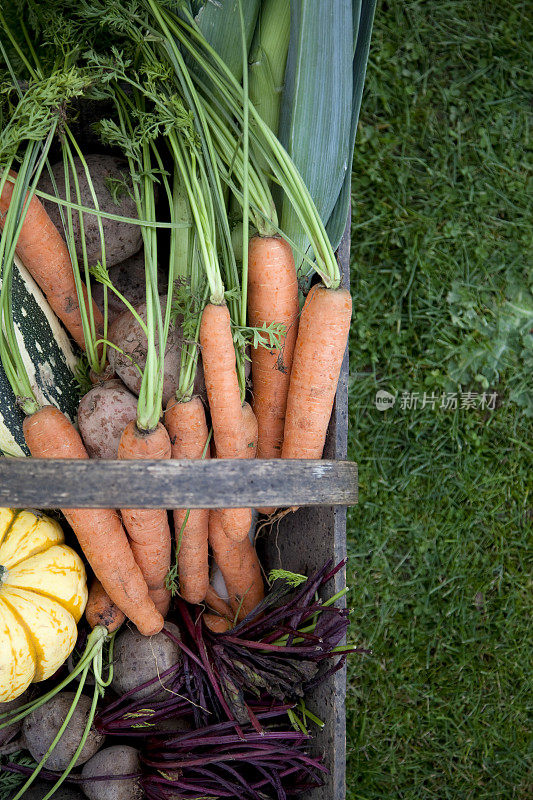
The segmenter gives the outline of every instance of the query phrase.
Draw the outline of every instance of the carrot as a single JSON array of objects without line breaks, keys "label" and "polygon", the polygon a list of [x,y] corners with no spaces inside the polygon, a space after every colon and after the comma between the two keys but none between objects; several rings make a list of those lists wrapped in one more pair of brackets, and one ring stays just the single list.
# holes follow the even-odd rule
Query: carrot
[{"label": "carrot", "polygon": [[108,633],[112,633],[120,627],[125,620],[125,615],[111,600],[98,579],[94,578],[89,591],[88,601],[86,606],[85,613],[86,618],[92,629],[99,625],[105,627]]},{"label": "carrot", "polygon": [[218,457],[223,458],[244,458],[246,451],[246,444],[241,415],[241,401],[236,369],[235,353],[231,331],[229,310],[226,305],[215,305],[208,302],[203,311],[200,330],[200,340],[205,381],[213,425],[213,431]]},{"label": "carrot", "polygon": [[212,632],[217,633],[223,633],[230,629],[230,624],[228,620],[223,617],[216,614],[204,613],[203,616],[203,620],[205,624]]},{"label": "carrot", "polygon": [[[37,197],[33,196],[29,204],[16,246],[16,252],[22,262],[45,294],[52,309],[82,350],[86,347],[72,264],[66,244]],[[7,180],[0,196],[0,230],[3,229],[4,219],[13,194],[13,183]],[[93,300],[92,306],[97,336],[103,335],[103,316]],[[87,288],[82,283],[85,306],[88,306]],[[15,173],[11,171],[11,176],[16,177]]]},{"label": "carrot", "polygon": [[[207,509],[177,509],[173,511],[177,551],[178,569],[180,592],[184,599],[191,603],[200,603],[205,597],[209,584],[208,523],[209,513]],[[186,402],[179,402],[173,397],[167,405],[165,416],[165,426],[169,434],[171,445],[171,457],[177,459],[202,459],[208,437],[208,431],[203,403],[197,396]]]},{"label": "carrot", "polygon": [[179,549],[177,555],[180,593],[189,603],[200,603],[205,597],[209,580],[208,557],[208,509],[177,509],[173,511],[175,531],[176,545]]},{"label": "carrot", "polygon": [[[171,555],[171,537],[167,511],[160,509],[121,509],[122,518],[129,535],[133,555],[147,583],[150,597],[161,614],[165,615],[169,609],[171,596],[165,582],[170,567]],[[164,426],[160,423],[151,431],[141,431],[134,420],[126,425],[121,438],[118,450],[118,458],[127,460],[132,459],[154,460],[171,458],[170,439]]]},{"label": "carrot", "polygon": [[218,595],[212,585],[209,585],[205,597],[205,602],[208,608],[215,613],[228,619],[233,617],[230,606]]},{"label": "carrot", "polygon": [[[259,561],[254,547],[248,538],[236,542],[227,537],[222,525],[220,510],[211,510],[209,514],[209,541],[216,561],[222,573],[229,596],[229,601],[234,614],[238,612],[239,620],[251,612],[264,596],[264,590]],[[242,407],[243,422],[248,449],[248,458],[254,458],[257,446],[258,430],[257,420],[249,404],[245,402]],[[222,613],[222,604],[227,605],[210,586],[205,601],[214,603],[213,608]]]},{"label": "carrot", "polygon": [[[211,415],[215,445],[218,458],[247,458],[247,443],[244,429],[239,386],[236,368],[236,361],[230,322],[230,316],[227,306],[208,303],[203,311],[200,329],[200,340],[205,381]],[[251,523],[251,509],[221,509],[220,513],[224,529],[228,537],[236,541],[246,539]]]},{"label": "carrot", "polygon": [[[142,634],[152,635],[160,631],[164,622],[149,596],[146,582],[134,558],[118,514],[114,510],[102,509],[62,509],[67,521],[73,529],[80,545],[98,579],[111,599],[125,615],[135,623]],[[23,430],[27,444],[33,457],[40,458],[62,458],[89,459],[79,435],[65,415],[54,406],[45,406],[24,419]]]},{"label": "carrot", "polygon": [[258,421],[250,404],[245,402],[242,406],[243,422],[246,436],[247,458],[255,458],[257,454],[259,429],[258,428]]},{"label": "carrot", "polygon": [[346,289],[327,289],[319,284],[310,291],[302,311],[293,362],[287,405],[282,457],[288,459],[321,459],[341,368],[349,333],[352,304],[350,294]]},{"label": "carrot", "polygon": [[[251,406],[246,402],[242,405],[243,419],[247,433],[248,447],[248,458],[255,458],[257,455],[259,430],[258,421]],[[270,514],[275,511],[275,508],[265,507],[256,509],[261,513],[266,514]]]},{"label": "carrot", "polygon": [[89,373],[89,380],[93,386],[103,383],[117,377],[112,367],[108,363],[104,369],[98,373],[91,369]]},{"label": "carrot", "polygon": [[298,327],[299,306],[297,277],[291,247],[286,241],[278,237],[264,237],[256,236],[251,239],[249,247],[248,278],[248,325],[260,328],[263,324],[282,323],[286,328],[286,333],[282,338],[280,350],[270,350],[261,346],[251,349],[251,362],[253,386],[253,409],[259,424],[258,458],[277,458],[281,456],[286,406],[292,362]]},{"label": "carrot", "polygon": [[229,602],[234,613],[238,613],[239,620],[249,614],[264,597],[264,589],[259,560],[254,547],[248,538],[238,542],[234,542],[227,537],[223,528],[219,510],[211,510],[209,514],[209,540],[216,562],[222,573],[229,596]]},{"label": "carrot", "polygon": [[[226,535],[220,524],[220,512],[216,510],[210,512],[209,523],[209,539],[215,558],[224,578],[232,610],[242,618],[252,611],[255,607],[264,597],[264,590],[259,561],[254,547],[247,536],[244,540],[237,542],[231,541]],[[244,403],[242,410],[244,427],[248,444],[248,458],[254,458],[257,445],[258,433],[257,419],[248,403]]]}]

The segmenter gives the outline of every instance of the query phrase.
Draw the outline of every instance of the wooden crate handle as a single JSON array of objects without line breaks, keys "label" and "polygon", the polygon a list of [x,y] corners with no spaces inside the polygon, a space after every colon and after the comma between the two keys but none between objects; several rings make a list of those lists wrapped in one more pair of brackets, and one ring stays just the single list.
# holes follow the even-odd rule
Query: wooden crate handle
[{"label": "wooden crate handle", "polygon": [[7,507],[48,509],[53,508],[194,508],[340,505],[345,506],[357,504],[357,464],[346,461],[311,460],[250,460],[133,461],[1,458],[0,463],[0,506]]}]

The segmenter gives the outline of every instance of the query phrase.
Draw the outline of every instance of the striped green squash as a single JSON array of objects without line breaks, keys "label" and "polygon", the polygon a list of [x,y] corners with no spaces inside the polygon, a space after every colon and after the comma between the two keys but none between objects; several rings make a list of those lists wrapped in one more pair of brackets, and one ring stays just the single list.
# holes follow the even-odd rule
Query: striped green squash
[{"label": "striped green squash", "polygon": [[[17,338],[35,397],[40,402],[57,406],[74,422],[79,401],[79,389],[74,377],[77,360],[67,335],[52,311],[38,286],[20,262],[16,261],[13,272],[12,293],[13,316]],[[16,398],[0,362],[0,454],[15,456],[30,455],[24,440],[22,426],[24,415],[18,406]]]}]

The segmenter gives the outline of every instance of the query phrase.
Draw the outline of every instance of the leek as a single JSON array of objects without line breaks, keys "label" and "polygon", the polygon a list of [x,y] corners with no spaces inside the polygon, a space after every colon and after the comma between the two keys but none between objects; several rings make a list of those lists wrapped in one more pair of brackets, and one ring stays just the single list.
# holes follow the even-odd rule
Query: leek
[{"label": "leek", "polygon": [[264,0],[261,9],[250,53],[249,74],[249,88],[250,100],[274,133],[277,133],[289,42],[290,28],[290,0]]},{"label": "leek", "polygon": [[[239,0],[219,0],[215,3],[207,0],[196,14],[195,19],[198,26],[208,42],[224,61],[239,82],[243,76],[243,68],[241,38],[241,28],[239,22]],[[249,51],[260,7],[260,0],[245,0],[243,7],[244,24],[247,47],[247,52]]]},{"label": "leek", "polygon": [[354,48],[353,71],[353,90],[350,137],[350,154],[349,168],[346,173],[342,188],[333,211],[327,223],[326,229],[334,250],[338,247],[346,226],[351,194],[351,178],[353,154],[361,104],[376,4],[376,0],[354,0]]},{"label": "leek", "polygon": [[[195,71],[192,75],[193,80],[206,94],[203,99],[208,102],[215,88],[215,100],[223,98],[228,115],[233,116],[241,129],[244,123],[243,112],[244,102],[243,89],[221,58],[207,42],[193,21],[188,22],[170,12],[160,12],[154,0],[143,0],[152,16],[149,26],[157,46],[173,67],[178,67],[178,78],[184,67],[177,63],[178,45],[182,46],[188,58],[193,59],[204,74],[210,88],[205,87]],[[337,288],[340,284],[339,269],[323,224],[304,181],[290,157],[253,105],[249,102],[250,126],[250,142],[255,151],[267,161],[271,173],[283,189],[312,245],[316,260],[314,266],[327,288]],[[200,121],[205,122],[205,115],[196,103],[195,116],[198,108]],[[304,260],[310,261],[306,255],[302,254]]]},{"label": "leek", "polygon": [[[326,224],[335,206],[351,161],[350,134],[353,86],[352,74],[353,56],[353,25],[352,0],[294,0],[291,4],[291,32],[279,126],[279,138],[295,164],[307,187],[324,225]],[[281,214],[281,228],[298,247],[294,254],[298,272],[306,274],[310,270],[303,262],[299,251],[309,252],[310,240],[303,230],[293,205],[284,197]]]}]

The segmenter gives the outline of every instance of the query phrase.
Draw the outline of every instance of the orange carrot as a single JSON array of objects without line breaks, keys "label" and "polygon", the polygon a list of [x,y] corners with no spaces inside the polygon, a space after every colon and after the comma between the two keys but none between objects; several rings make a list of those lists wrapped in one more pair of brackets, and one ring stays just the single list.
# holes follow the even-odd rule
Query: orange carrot
[{"label": "orange carrot", "polygon": [[212,632],[217,633],[223,633],[230,629],[230,624],[228,620],[223,617],[216,614],[204,613],[203,616],[203,620],[205,624]]},{"label": "orange carrot", "polygon": [[297,277],[291,247],[284,239],[277,237],[267,237],[253,236],[249,245],[248,280],[248,322],[250,326],[260,327],[264,324],[281,323],[286,327],[286,334],[282,338],[282,350],[270,350],[260,346],[251,350],[253,390],[253,409],[259,424],[258,458],[277,458],[281,456],[287,398],[291,368],[298,327],[299,306]]},{"label": "orange carrot", "polygon": [[[209,523],[209,539],[215,558],[224,578],[230,601],[234,613],[239,612],[239,620],[247,615],[264,598],[264,590],[259,561],[254,547],[247,536],[245,540],[234,542],[227,537],[220,523],[220,512],[216,510],[210,512]],[[248,446],[248,458],[254,458],[257,446],[258,436],[258,425],[254,414],[248,403],[244,403],[242,408],[243,420]]]},{"label": "orange carrot", "polygon": [[234,613],[238,613],[239,620],[249,614],[264,597],[264,589],[259,560],[254,547],[248,538],[238,542],[234,542],[227,537],[221,523],[221,513],[217,510],[211,510],[209,514],[209,540],[216,562],[222,573],[229,596],[229,602]]},{"label": "orange carrot", "polygon": [[[16,252],[22,262],[45,294],[52,309],[81,348],[85,350],[85,342],[71,259],[66,244],[37,197],[33,196],[29,204],[16,247]],[[0,198],[0,230],[3,229],[3,221],[13,195],[13,184],[8,180],[4,185]],[[97,336],[103,336],[103,316],[93,300],[92,306]],[[85,305],[88,305],[87,289],[83,286]],[[11,171],[11,176],[16,177],[15,173]]]},{"label": "orange carrot", "polygon": [[98,373],[91,369],[89,373],[89,378],[92,385],[97,385],[113,379],[118,377],[111,366],[108,363],[102,372]]},{"label": "orange carrot", "polygon": [[[207,509],[178,509],[173,512],[176,538],[179,582],[181,595],[190,603],[200,603],[205,597],[209,584],[208,541],[208,523],[209,513]],[[165,426],[169,434],[171,445],[171,457],[177,459],[202,459],[208,437],[208,431],[203,403],[197,396],[186,402],[178,402],[174,397],[168,402],[165,414]]]},{"label": "orange carrot", "polygon": [[245,402],[242,406],[243,421],[246,437],[246,442],[247,452],[246,459],[255,458],[257,454],[259,429],[258,431],[258,421],[249,403]]},{"label": "orange carrot", "polygon": [[[204,307],[200,329],[200,340],[205,381],[211,415],[215,445],[218,458],[245,458],[247,454],[247,443],[244,429],[233,339],[231,331],[229,311],[225,305],[218,306],[210,303]],[[223,525],[228,537],[236,541],[246,539],[251,523],[251,509],[221,509],[220,513]]]},{"label": "orange carrot", "polygon": [[[148,586],[150,596],[163,617],[169,609],[171,594],[165,583],[170,566],[171,556],[171,537],[167,511],[162,509],[121,509],[122,518],[130,539],[131,548],[136,562],[140,568]],[[127,460],[134,459],[151,460],[170,459],[171,447],[168,434],[164,426],[160,423],[151,431],[140,431],[135,421],[130,421],[124,430],[118,447],[118,458]]]},{"label": "orange carrot", "polygon": [[[248,449],[248,458],[254,458],[257,456],[259,429],[258,428],[258,421],[251,406],[246,401],[242,407],[244,425],[247,433]],[[266,514],[270,514],[275,511],[275,508],[267,507],[262,507],[257,509],[261,513]]]},{"label": "orange carrot", "polygon": [[[62,509],[64,515],[76,534],[78,541],[94,572],[110,598],[126,616],[134,622],[143,635],[152,635],[160,631],[164,622],[149,596],[146,582],[133,556],[124,528],[116,511],[107,509]],[[53,406],[45,406],[24,420],[23,427],[26,442],[34,458],[56,458],[89,459],[78,433],[64,414]]]},{"label": "orange carrot", "polygon": [[86,618],[92,629],[99,625],[105,627],[108,633],[112,633],[120,627],[125,620],[125,616],[121,610],[112,602],[98,579],[94,578],[89,591],[88,601],[86,606],[85,613]]},{"label": "orange carrot", "polygon": [[212,585],[209,585],[205,598],[205,603],[209,609],[219,615],[231,620],[233,616],[229,606],[216,592]]},{"label": "orange carrot", "polygon": [[334,290],[318,285],[311,290],[302,311],[293,361],[287,406],[282,457],[300,459],[321,459],[327,431],[349,333],[352,304],[349,292],[342,288]]},{"label": "orange carrot", "polygon": [[205,597],[209,580],[208,545],[208,523],[209,511],[205,509],[190,509],[188,515],[186,509],[177,509],[173,511],[176,541],[178,569],[180,593],[189,603],[200,603]]}]

